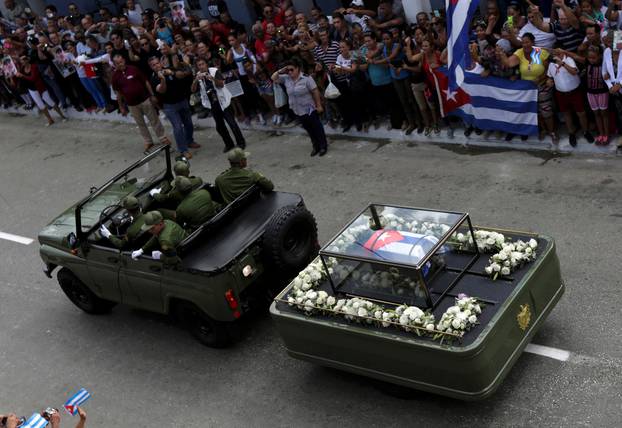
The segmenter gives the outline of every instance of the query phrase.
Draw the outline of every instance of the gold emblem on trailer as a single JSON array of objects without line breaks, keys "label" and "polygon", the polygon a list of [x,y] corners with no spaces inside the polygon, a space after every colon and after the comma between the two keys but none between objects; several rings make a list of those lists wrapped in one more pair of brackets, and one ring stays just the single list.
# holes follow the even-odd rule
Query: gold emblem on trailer
[{"label": "gold emblem on trailer", "polygon": [[517,315],[517,321],[518,325],[521,330],[525,331],[526,329],[529,325],[531,318],[531,310],[529,304],[524,304],[520,306],[520,309]]}]

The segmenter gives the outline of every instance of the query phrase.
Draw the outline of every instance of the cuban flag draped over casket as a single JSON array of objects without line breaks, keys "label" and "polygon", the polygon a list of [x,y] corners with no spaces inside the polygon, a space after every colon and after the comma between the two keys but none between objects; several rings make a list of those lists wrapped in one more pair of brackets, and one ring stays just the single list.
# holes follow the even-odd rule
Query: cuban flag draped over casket
[{"label": "cuban flag draped over casket", "polygon": [[363,246],[375,255],[384,260],[403,263],[416,264],[439,242],[437,237],[402,231],[380,229],[372,234]]}]

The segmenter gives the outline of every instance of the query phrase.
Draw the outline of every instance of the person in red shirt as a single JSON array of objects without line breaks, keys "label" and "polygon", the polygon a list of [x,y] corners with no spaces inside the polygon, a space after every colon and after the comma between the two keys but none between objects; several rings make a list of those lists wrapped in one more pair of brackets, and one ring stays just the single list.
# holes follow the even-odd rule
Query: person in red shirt
[{"label": "person in red shirt", "polygon": [[263,15],[264,19],[262,20],[261,24],[265,32],[268,23],[274,23],[277,27],[283,24],[283,15],[284,11],[277,14],[275,14],[274,8],[271,4],[266,4],[263,9]]},{"label": "person in red shirt", "polygon": [[30,63],[30,59],[25,55],[20,56],[21,70],[16,73],[16,77],[20,78],[24,83],[31,97],[39,110],[46,118],[48,122],[46,126],[49,126],[55,123],[51,116],[47,106],[51,107],[59,114],[64,123],[67,119],[55,101],[51,97],[40,74],[37,66]]},{"label": "person in red shirt", "polygon": [[128,109],[135,121],[144,140],[145,152],[148,152],[154,145],[153,139],[145,122],[144,115],[148,119],[152,128],[162,144],[172,144],[166,134],[155,107],[158,101],[149,82],[138,68],[127,64],[125,58],[120,54],[113,55],[113,60],[115,67],[115,71],[112,76],[112,87],[115,91],[117,96],[120,111],[124,116],[128,114]]}]

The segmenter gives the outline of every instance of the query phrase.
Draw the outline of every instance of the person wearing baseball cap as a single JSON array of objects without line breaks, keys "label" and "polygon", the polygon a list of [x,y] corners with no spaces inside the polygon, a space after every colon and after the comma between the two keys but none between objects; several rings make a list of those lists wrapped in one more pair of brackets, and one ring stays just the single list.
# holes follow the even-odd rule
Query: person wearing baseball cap
[{"label": "person wearing baseball cap", "polygon": [[168,265],[174,265],[180,263],[181,259],[178,257],[177,250],[178,245],[187,237],[186,231],[180,226],[172,220],[165,220],[159,211],[150,211],[144,215],[144,223],[140,230],[145,231],[149,231],[153,236],[143,247],[138,250],[133,251],[131,255],[132,259],[136,260],[143,254],[151,252],[151,257],[155,260],[161,260]]},{"label": "person wearing baseball cap", "polygon": [[247,159],[249,153],[240,148],[235,148],[228,152],[228,159],[230,164],[230,168],[222,173],[216,178],[215,183],[220,192],[224,202],[227,204],[234,200],[250,187],[256,184],[264,191],[272,191],[274,188],[274,184],[260,173],[251,170],[247,168]]},{"label": "person wearing baseball cap", "polygon": [[106,238],[117,248],[121,249],[132,243],[137,238],[141,231],[141,229],[144,224],[144,216],[141,210],[140,204],[137,198],[131,195],[126,197],[122,200],[121,205],[130,214],[131,223],[127,230],[126,234],[120,237],[112,234],[107,227],[103,223],[100,227],[99,232],[102,237]]}]

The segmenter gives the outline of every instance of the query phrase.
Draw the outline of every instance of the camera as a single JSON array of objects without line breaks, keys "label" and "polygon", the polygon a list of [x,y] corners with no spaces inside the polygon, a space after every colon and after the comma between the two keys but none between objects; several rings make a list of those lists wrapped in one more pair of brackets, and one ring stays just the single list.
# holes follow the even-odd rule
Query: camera
[{"label": "camera", "polygon": [[59,410],[49,407],[48,406],[41,414],[41,415],[45,420],[50,421],[52,415],[59,412],[57,411]]},{"label": "camera", "polygon": [[222,47],[221,46],[218,50],[219,54],[224,55],[225,53],[225,49]]},{"label": "camera", "polygon": [[[5,416],[0,419],[0,428],[5,428],[7,423],[8,418],[9,417]],[[26,421],[26,418],[24,417],[20,417],[18,420],[17,427],[21,427]]]}]

